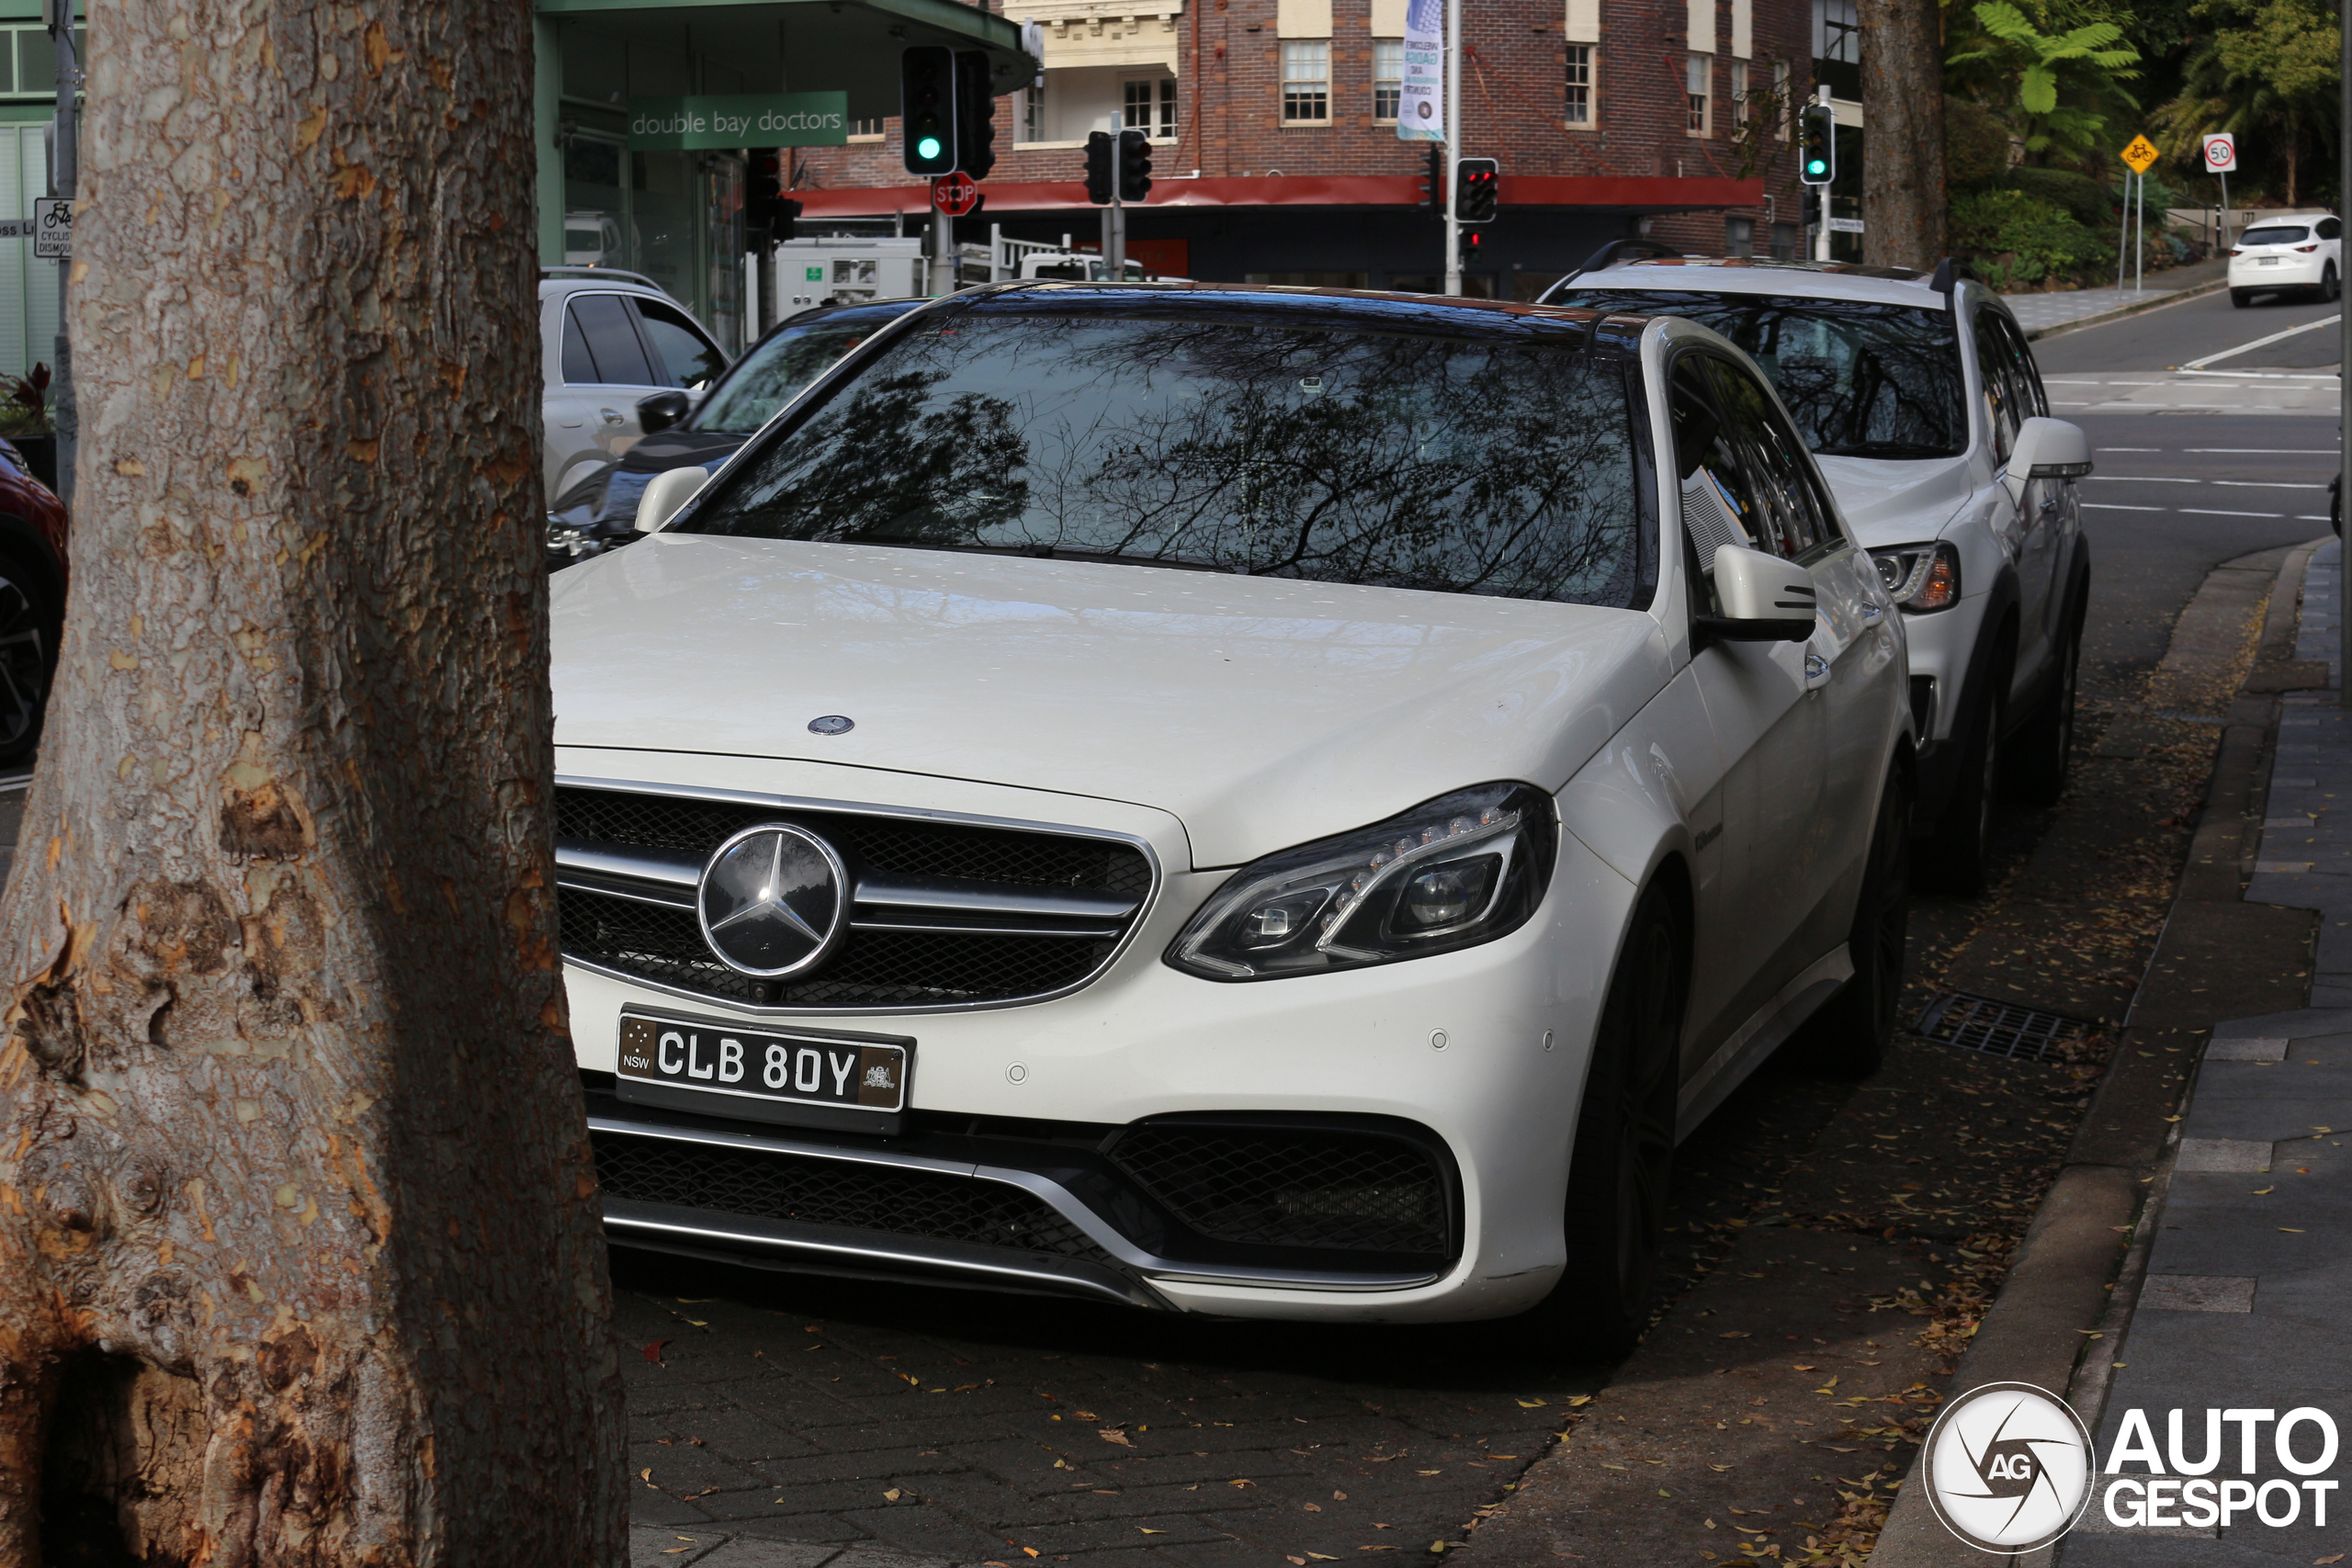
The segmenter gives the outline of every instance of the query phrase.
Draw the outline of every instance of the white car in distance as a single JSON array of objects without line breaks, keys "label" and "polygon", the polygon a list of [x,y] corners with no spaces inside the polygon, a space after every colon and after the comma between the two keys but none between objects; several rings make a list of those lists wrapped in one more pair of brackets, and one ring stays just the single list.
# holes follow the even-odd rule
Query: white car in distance
[{"label": "white car in distance", "polygon": [[696,320],[648,276],[601,267],[544,268],[539,285],[543,363],[543,472],[547,496],[554,500],[601,466],[615,462],[646,434],[639,414],[639,402],[663,392],[677,393],[687,405],[675,412],[681,419],[728,367],[729,357]]},{"label": "white car in distance", "polygon": [[1693,324],[1368,293],[1076,283],[990,285],[911,311],[839,362],[711,477],[673,469],[646,490],[639,543],[562,573],[553,588],[561,942],[609,1234],[628,1245],[791,1268],[1023,1289],[1212,1314],[1389,1322],[1510,1317],[1606,1354],[1643,1325],[1675,1145],[1801,1025],[1846,1068],[1869,1069],[1889,1038],[1904,945],[1912,743],[1901,618],[1770,390],[1737,350]]},{"label": "white car in distance", "polygon": [[2227,280],[2233,307],[2247,308],[2257,296],[2291,294],[2330,302],[2341,297],[2342,220],[2334,215],[2315,213],[2268,217],[2242,231],[2229,253]]},{"label": "white car in distance", "polygon": [[2092,471],[2087,439],[2077,426],[2053,419],[2024,333],[1996,293],[1967,278],[1841,264],[1675,257],[1630,261],[1569,275],[1544,296],[1546,302],[1680,316],[1710,325],[1750,354],[1786,402],[1859,540],[1871,554],[1907,625],[1914,716],[1920,738],[1922,877],[1949,891],[1973,895],[1985,884],[1995,806],[2004,793],[2030,805],[2049,805],[2062,793],[2069,770],[2090,563],[2075,480]]}]

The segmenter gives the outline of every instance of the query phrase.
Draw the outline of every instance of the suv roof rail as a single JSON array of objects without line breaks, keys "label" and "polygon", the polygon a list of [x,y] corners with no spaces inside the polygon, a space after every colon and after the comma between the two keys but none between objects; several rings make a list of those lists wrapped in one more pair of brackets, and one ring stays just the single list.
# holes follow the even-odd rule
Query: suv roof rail
[{"label": "suv roof rail", "polygon": [[586,265],[541,266],[540,273],[542,279],[572,278],[613,279],[652,288],[667,297],[667,291],[658,282],[642,274],[607,267]]},{"label": "suv roof rail", "polygon": [[1678,261],[1685,258],[1685,253],[1663,243],[1642,237],[1626,237],[1609,242],[1589,256],[1584,263],[1573,269],[1544,292],[1544,300],[1563,290],[1577,278],[1588,273],[1600,269],[1625,254],[1641,253]]}]

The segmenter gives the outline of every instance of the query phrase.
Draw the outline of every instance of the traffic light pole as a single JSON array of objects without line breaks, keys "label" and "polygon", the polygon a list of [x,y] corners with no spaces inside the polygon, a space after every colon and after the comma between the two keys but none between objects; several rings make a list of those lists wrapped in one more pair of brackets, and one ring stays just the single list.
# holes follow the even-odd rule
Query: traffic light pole
[{"label": "traffic light pole", "polygon": [[1462,294],[1461,227],[1455,210],[1459,183],[1459,167],[1462,139],[1461,48],[1462,7],[1465,0],[1446,0],[1446,37],[1445,131],[1447,178],[1445,210],[1445,256],[1444,294],[1456,298]]},{"label": "traffic light pole", "polygon": [[953,292],[955,288],[953,259],[953,220],[933,206],[929,246],[930,254],[929,282],[926,293],[934,298]]}]

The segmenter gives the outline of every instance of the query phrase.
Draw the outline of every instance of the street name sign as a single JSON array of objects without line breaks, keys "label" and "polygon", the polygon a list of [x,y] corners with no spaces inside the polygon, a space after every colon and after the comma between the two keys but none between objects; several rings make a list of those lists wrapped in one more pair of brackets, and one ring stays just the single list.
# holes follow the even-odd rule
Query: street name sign
[{"label": "street name sign", "polygon": [[628,144],[632,151],[684,151],[847,144],[846,93],[830,92],[630,98],[628,106]]},{"label": "street name sign", "polygon": [[2237,171],[2237,153],[2233,133],[2221,132],[2203,135],[2201,144],[2203,167],[2207,173],[2222,174]]},{"label": "street name sign", "polygon": [[2122,152],[2122,159],[2134,174],[2144,174],[2160,157],[2159,150],[2143,135],[2137,135]]}]

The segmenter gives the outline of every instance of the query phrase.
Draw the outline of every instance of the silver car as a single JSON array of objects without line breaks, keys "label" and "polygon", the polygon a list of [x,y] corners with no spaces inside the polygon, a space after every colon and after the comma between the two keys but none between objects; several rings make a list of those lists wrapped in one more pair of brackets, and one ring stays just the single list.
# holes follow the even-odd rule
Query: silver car
[{"label": "silver car", "polygon": [[681,389],[695,403],[728,367],[729,357],[687,310],[647,277],[607,268],[546,269],[539,286],[543,350],[544,476],[548,496],[560,495],[598,466],[616,461],[643,434],[638,417],[638,401],[665,390]]}]

